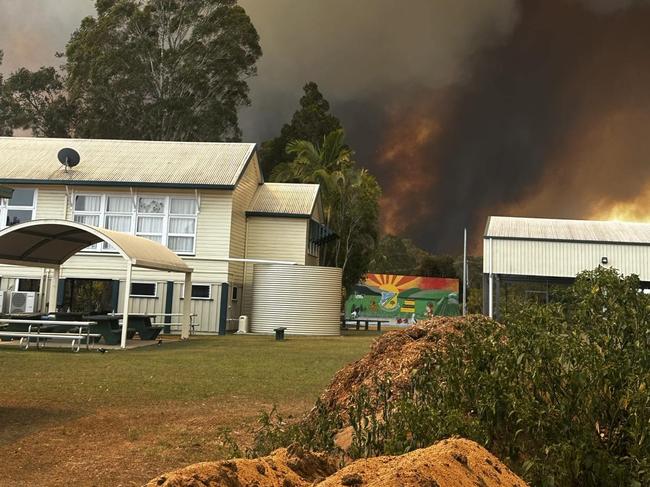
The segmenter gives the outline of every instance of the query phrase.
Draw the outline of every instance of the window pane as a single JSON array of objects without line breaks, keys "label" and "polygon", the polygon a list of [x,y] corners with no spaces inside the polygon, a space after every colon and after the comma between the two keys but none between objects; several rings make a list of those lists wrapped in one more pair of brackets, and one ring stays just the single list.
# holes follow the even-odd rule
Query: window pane
[{"label": "window pane", "polygon": [[9,206],[26,206],[31,207],[34,203],[34,189],[14,189],[13,196],[9,201]]},{"label": "window pane", "polygon": [[175,218],[170,218],[169,225],[169,230],[168,230],[170,234],[186,234],[193,235],[195,232],[195,218]]},{"label": "window pane", "polygon": [[156,283],[131,283],[131,296],[145,296],[156,297]]},{"label": "window pane", "polygon": [[191,215],[196,215],[196,201],[193,199],[180,199],[172,198],[170,204],[170,213],[174,214]]},{"label": "window pane", "polygon": [[165,200],[162,198],[139,198],[138,210],[140,213],[161,214],[165,212]]},{"label": "window pane", "polygon": [[106,209],[108,212],[127,213],[132,213],[132,201],[130,197],[122,197],[108,196],[107,199]]},{"label": "window pane", "polygon": [[119,216],[107,215],[106,217],[105,228],[112,230],[123,232],[130,232],[131,226],[131,216]]},{"label": "window pane", "polygon": [[140,233],[161,234],[162,232],[163,222],[162,218],[152,217],[139,217],[137,223],[137,232]]},{"label": "window pane", "polygon": [[99,226],[99,215],[78,215],[78,214],[74,216],[74,221],[80,223],[93,226]]},{"label": "window pane", "polygon": [[101,196],[92,196],[78,195],[75,200],[75,210],[80,211],[94,211],[99,212],[101,208]]},{"label": "window pane", "polygon": [[22,278],[18,280],[18,286],[17,291],[24,292],[39,292],[40,288],[40,279],[24,279]]},{"label": "window pane", "polygon": [[193,252],[194,237],[176,237],[170,236],[168,239],[168,248],[176,252]]},{"label": "window pane", "polygon": [[10,226],[32,220],[32,210],[7,210],[7,218],[6,225]]},{"label": "window pane", "polygon": [[200,298],[209,299],[210,297],[210,286],[208,285],[192,285],[192,289],[191,296],[193,298]]}]

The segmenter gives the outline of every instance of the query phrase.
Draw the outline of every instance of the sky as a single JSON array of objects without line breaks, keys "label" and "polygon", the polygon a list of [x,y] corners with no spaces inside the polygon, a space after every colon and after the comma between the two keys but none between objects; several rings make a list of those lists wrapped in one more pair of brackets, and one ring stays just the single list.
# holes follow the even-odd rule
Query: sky
[{"label": "sky", "polygon": [[[382,224],[385,232],[407,236],[426,249],[438,252],[457,252],[466,226],[477,249],[487,216],[493,214],[563,218],[650,220],[650,95],[647,88],[650,84],[650,2],[639,0],[359,0],[240,0],[260,34],[263,52],[256,77],[250,80],[252,105],[241,110],[240,121],[245,140],[259,142],[277,134],[296,108],[303,84],[315,80],[345,127],[358,161],[376,175],[382,187]],[[94,13],[92,0],[0,0],[0,49],[5,50],[3,72],[61,63],[53,54],[61,50],[83,17]]]}]

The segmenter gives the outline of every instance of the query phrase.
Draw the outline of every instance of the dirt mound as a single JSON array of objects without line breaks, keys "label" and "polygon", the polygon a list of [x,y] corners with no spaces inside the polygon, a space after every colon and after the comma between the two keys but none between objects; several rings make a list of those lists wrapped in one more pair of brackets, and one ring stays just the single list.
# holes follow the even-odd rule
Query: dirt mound
[{"label": "dirt mound", "polygon": [[463,329],[485,322],[486,318],[480,315],[473,315],[465,317],[436,317],[429,321],[421,322],[402,330],[391,331],[382,335],[375,340],[369,353],[359,360],[348,365],[339,371],[320,398],[323,405],[327,411],[346,411],[350,405],[352,397],[363,387],[368,389],[373,394],[375,378],[390,377],[394,395],[398,395],[407,386],[414,370],[420,366],[426,352],[436,349],[444,348],[446,339],[451,334],[462,333]]},{"label": "dirt mound", "polygon": [[393,457],[385,456],[358,460],[344,468],[317,485],[321,487],[346,486],[373,487],[395,486],[408,487],[474,487],[478,486],[487,487],[497,486],[502,487],[527,486],[525,482],[513,473],[495,457],[476,443],[463,439],[451,439],[442,441],[430,447],[414,451],[405,455]]},{"label": "dirt mound", "polygon": [[524,487],[528,485],[513,473],[495,457],[476,443],[463,439],[448,439],[429,447],[400,456],[385,456],[358,460],[337,472],[333,459],[325,455],[304,451],[295,447],[284,448],[274,451],[271,455],[257,459],[238,459],[219,462],[201,463],[168,473],[150,481],[146,487],[162,486],[167,487],[254,487],[303,487],[316,485],[320,487],[339,486],[380,487],[398,485],[402,487],[461,487],[465,486],[500,487]]},{"label": "dirt mound", "polygon": [[145,487],[161,486],[166,487],[243,487],[247,486],[264,487],[304,487],[313,485],[338,470],[334,459],[324,454],[308,452],[295,446],[276,450],[268,456],[255,459],[238,459],[216,462],[206,462],[193,465],[171,472],[162,475],[150,481]]}]

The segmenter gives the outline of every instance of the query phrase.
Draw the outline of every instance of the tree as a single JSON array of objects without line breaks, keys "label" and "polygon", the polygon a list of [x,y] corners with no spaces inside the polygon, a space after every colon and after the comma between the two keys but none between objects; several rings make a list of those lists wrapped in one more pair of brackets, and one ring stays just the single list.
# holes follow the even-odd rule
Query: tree
[{"label": "tree", "polygon": [[30,129],[35,136],[57,137],[70,137],[71,128],[74,118],[74,106],[68,99],[64,87],[64,82],[61,74],[51,67],[42,67],[37,71],[33,72],[23,68],[12,74],[5,83],[5,93],[7,106],[11,113],[11,125],[16,128]]},{"label": "tree", "polygon": [[320,183],[325,222],[339,237],[335,242],[322,249],[321,259],[324,264],[343,268],[343,285],[350,290],[367,271],[377,239],[380,189],[376,179],[365,170],[358,170],[353,159],[354,154],[345,143],[345,134],[341,128],[324,136],[320,145],[304,140],[296,140],[289,143],[286,150],[293,160],[276,166],[272,174],[272,180],[281,182]]},{"label": "tree", "polygon": [[[48,67],[28,76],[24,72],[25,81],[45,81],[46,92],[57,91],[59,82],[64,84],[70,101],[68,106],[76,109],[74,124],[68,131],[82,137],[160,140],[238,140],[241,134],[237,117],[237,107],[249,104],[247,78],[256,73],[255,63],[261,54],[258,35],[245,11],[232,0],[97,0],[97,17],[85,17],[65,48],[67,60],[60,78]],[[27,113],[27,119],[43,121],[48,113],[58,113],[59,105],[47,110],[42,107]],[[36,129],[45,135],[50,131],[34,122]],[[57,95],[55,105],[62,101]],[[22,85],[27,92],[30,85]]]},{"label": "tree", "polygon": [[303,87],[304,93],[300,100],[300,107],[293,115],[290,123],[284,125],[279,136],[263,143],[260,152],[261,166],[266,177],[270,176],[278,164],[292,160],[291,155],[288,151],[288,144],[294,140],[303,140],[315,145],[319,144],[326,135],[343,128],[338,118],[329,113],[329,103],[320,92],[315,82],[309,82]]},{"label": "tree", "polygon": [[[11,104],[10,98],[6,92],[4,79],[0,71],[0,136],[11,136],[13,132],[11,120],[12,116],[10,108]],[[2,65],[3,57],[3,51],[0,49],[0,66]]]},{"label": "tree", "polygon": [[375,253],[370,263],[369,269],[374,273],[405,275],[412,275],[416,274],[419,264],[423,258],[431,254],[419,248],[409,239],[392,235],[384,235],[380,239],[375,250]]},{"label": "tree", "polygon": [[[422,259],[418,266],[416,273],[421,276],[439,277],[448,278],[459,278],[454,265],[454,258],[449,255],[428,255]],[[462,269],[462,263],[461,265],[461,271]]]}]

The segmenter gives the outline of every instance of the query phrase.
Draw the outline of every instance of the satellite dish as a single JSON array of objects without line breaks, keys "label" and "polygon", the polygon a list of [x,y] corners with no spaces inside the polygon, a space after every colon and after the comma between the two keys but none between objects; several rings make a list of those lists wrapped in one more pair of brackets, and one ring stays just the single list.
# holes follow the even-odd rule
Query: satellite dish
[{"label": "satellite dish", "polygon": [[72,168],[78,165],[80,161],[80,156],[78,152],[71,148],[64,148],[59,151],[57,155],[59,162],[67,168]]}]

